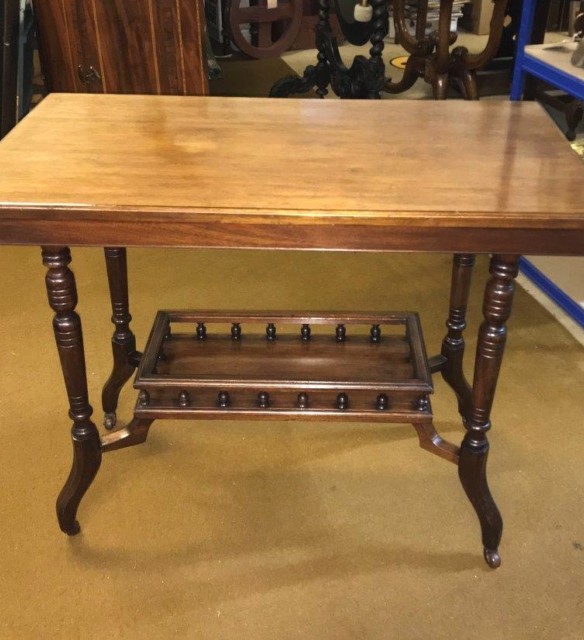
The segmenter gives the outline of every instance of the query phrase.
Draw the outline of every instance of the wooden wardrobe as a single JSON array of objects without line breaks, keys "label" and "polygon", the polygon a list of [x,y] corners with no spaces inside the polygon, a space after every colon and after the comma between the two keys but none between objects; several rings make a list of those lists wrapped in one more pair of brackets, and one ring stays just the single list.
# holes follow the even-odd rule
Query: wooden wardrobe
[{"label": "wooden wardrobe", "polygon": [[204,52],[204,16],[202,0],[34,0],[42,68],[49,91],[64,92],[125,93],[179,95],[208,95],[207,67]]}]

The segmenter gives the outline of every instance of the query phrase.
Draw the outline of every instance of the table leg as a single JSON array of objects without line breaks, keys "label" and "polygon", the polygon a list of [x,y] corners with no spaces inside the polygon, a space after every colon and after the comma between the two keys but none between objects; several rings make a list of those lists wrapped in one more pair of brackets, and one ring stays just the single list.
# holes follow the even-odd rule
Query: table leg
[{"label": "table leg", "polygon": [[474,254],[454,254],[453,259],[449,314],[446,324],[448,331],[443,341],[441,352],[446,359],[441,369],[442,376],[447,383],[455,392],[458,402],[458,410],[465,423],[469,420],[472,397],[472,392],[463,371],[463,361],[465,346],[463,332],[466,327],[466,313],[475,258]]},{"label": "table leg", "polygon": [[466,433],[461,446],[459,464],[459,477],[462,485],[479,518],[486,562],[493,568],[499,567],[501,561],[498,550],[503,524],[499,511],[492,497],[487,482],[486,469],[489,446],[486,432],[491,428],[490,415],[506,340],[506,322],[510,316],[515,285],[514,280],[518,272],[518,256],[510,255],[494,255],[491,260],[490,269],[491,276],[486,287],[483,305],[484,320],[479,330],[472,393],[472,405]]},{"label": "table leg", "polygon": [[72,420],[73,464],[68,478],[57,500],[57,515],[60,527],[66,534],[73,535],[81,530],[75,516],[81,499],[91,484],[101,464],[101,451],[100,440],[96,426],[91,420],[93,410],[89,403],[81,322],[75,310],[77,303],[77,295],[74,275],[68,266],[71,261],[70,249],[66,247],[42,247],[43,264],[47,267],[46,284],[50,307],[55,311],[53,327],[70,406],[69,415]]},{"label": "table leg", "polygon": [[113,366],[112,372],[102,391],[102,402],[104,413],[104,426],[108,429],[112,429],[116,423],[116,411],[121,389],[131,376],[139,362],[141,354],[136,351],[136,341],[129,325],[132,318],[129,312],[129,303],[126,248],[105,248],[105,255],[112,310],[112,322],[116,327],[112,338]]}]

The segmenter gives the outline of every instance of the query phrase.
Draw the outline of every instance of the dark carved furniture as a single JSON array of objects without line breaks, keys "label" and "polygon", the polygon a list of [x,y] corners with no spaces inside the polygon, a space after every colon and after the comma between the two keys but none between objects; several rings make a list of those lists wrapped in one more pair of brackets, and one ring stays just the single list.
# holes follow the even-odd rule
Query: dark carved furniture
[{"label": "dark carved furniture", "polygon": [[[228,7],[229,35],[231,39],[242,52],[251,57],[259,59],[279,56],[291,47],[300,30],[303,10],[303,0],[255,0],[251,2],[246,2],[246,6],[242,6],[242,0],[230,0]],[[243,24],[250,30],[251,41],[246,38],[243,31]]]},{"label": "dark carved furniture", "polygon": [[450,31],[453,0],[440,0],[440,18],[437,32],[426,36],[425,31],[428,4],[427,0],[422,0],[418,2],[416,32],[413,36],[409,33],[404,14],[406,0],[393,0],[396,38],[410,55],[407,62],[402,79],[396,83],[388,81],[384,89],[390,93],[400,93],[410,88],[421,77],[432,86],[434,99],[446,99],[449,85],[454,83],[461,92],[465,99],[474,100],[478,99],[476,72],[488,64],[497,53],[502,37],[508,0],[494,0],[494,6],[487,43],[481,53],[470,53],[466,47],[451,47],[456,41],[456,34]]},{"label": "dark carved furniture", "polygon": [[[72,535],[79,531],[76,515],[81,500],[97,473],[104,453],[143,442],[153,421],[162,418],[262,418],[352,420],[413,423],[422,447],[456,465],[462,485],[479,518],[486,561],[498,567],[502,520],[488,486],[486,472],[493,400],[504,351],[520,253],[584,255],[584,214],[580,190],[584,169],[537,104],[397,102],[389,112],[382,103],[369,103],[364,117],[358,102],[326,101],[307,108],[304,101],[52,94],[0,144],[0,243],[41,245],[54,330],[69,399],[74,463],[56,506],[61,530]],[[418,317],[412,312],[236,312],[192,310],[159,312],[143,355],[137,351],[130,323],[125,246],[454,252],[447,330],[439,353],[427,359]],[[107,433],[98,432],[88,394],[82,333],[69,245],[104,245],[113,314],[113,369],[102,396]],[[467,301],[475,256],[478,252],[492,254],[471,382],[463,374]],[[460,446],[444,441],[433,428],[431,403],[432,375],[440,374],[454,391],[465,432]],[[139,395],[132,420],[115,425],[118,394],[135,369]],[[400,155],[390,171],[378,159],[385,156],[388,138]],[[318,171],[326,171],[327,180],[313,188]],[[36,154],[30,154],[25,141],[35,139]],[[326,146],[305,144],[325,136]],[[452,154],[453,140],[464,140]],[[250,126],[257,125],[250,145]]]},{"label": "dark carved furniture", "polygon": [[49,91],[68,92],[159,94],[208,95],[207,69],[203,49],[204,14],[201,0],[133,0],[109,0],[105,2],[95,2],[91,0],[35,0],[34,7],[37,20],[39,43],[43,73]]},{"label": "dark carved furniture", "polygon": [[487,44],[481,53],[469,53],[468,49],[461,46],[450,49],[456,40],[456,34],[450,32],[453,0],[440,0],[440,14],[438,30],[426,35],[428,0],[419,0],[416,21],[416,31],[413,36],[408,29],[405,13],[406,0],[393,0],[393,13],[397,40],[410,54],[401,80],[396,83],[385,77],[385,66],[382,58],[383,40],[388,31],[388,19],[387,4],[386,0],[369,0],[374,12],[369,28],[371,46],[369,58],[356,56],[350,68],[346,67],[341,57],[329,23],[331,0],[320,0],[319,21],[316,34],[317,64],[306,68],[302,78],[284,78],[275,83],[270,95],[276,97],[305,92],[315,87],[320,96],[325,97],[329,84],[335,93],[342,98],[379,98],[382,91],[393,94],[401,93],[411,88],[420,77],[431,84],[435,99],[446,99],[450,84],[455,84],[465,98],[471,100],[478,99],[476,71],[486,65],[497,53],[501,39],[508,0],[496,0]]}]

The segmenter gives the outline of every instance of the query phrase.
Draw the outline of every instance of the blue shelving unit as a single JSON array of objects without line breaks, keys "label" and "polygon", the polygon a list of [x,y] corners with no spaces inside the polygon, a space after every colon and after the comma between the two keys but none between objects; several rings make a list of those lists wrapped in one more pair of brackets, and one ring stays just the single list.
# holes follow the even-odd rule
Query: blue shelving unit
[{"label": "blue shelving unit", "polygon": [[529,45],[532,35],[537,0],[524,0],[520,25],[517,40],[513,77],[510,94],[511,100],[521,100],[523,95],[525,75],[530,74],[546,82],[576,98],[584,100],[584,70],[575,67],[570,63],[571,49],[564,46],[564,50],[556,45]]},{"label": "blue shelving unit", "polygon": [[556,284],[530,261],[522,257],[520,260],[520,271],[582,327],[584,329],[584,309],[572,298],[568,295]]}]

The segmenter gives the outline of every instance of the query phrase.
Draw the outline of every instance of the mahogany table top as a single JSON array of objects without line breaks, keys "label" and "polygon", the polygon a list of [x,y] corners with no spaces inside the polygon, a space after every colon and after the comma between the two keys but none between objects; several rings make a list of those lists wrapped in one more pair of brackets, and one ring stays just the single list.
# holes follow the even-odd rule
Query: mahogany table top
[{"label": "mahogany table top", "polygon": [[0,244],[31,244],[345,249],[584,254],[584,167],[544,111],[535,103],[389,100],[361,101],[51,94],[0,143]]}]

